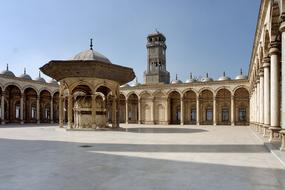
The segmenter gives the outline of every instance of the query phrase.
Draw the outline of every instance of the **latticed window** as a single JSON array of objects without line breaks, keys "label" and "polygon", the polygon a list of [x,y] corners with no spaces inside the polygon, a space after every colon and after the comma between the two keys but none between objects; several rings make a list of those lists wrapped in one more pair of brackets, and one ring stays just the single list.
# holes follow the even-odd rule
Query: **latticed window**
[{"label": "latticed window", "polygon": [[191,121],[196,121],[196,109],[191,109]]},{"label": "latticed window", "polygon": [[222,121],[229,121],[229,111],[226,107],[225,109],[222,109]]},{"label": "latticed window", "polygon": [[206,112],[206,121],[212,121],[213,117],[213,113],[212,109],[207,109]]},{"label": "latticed window", "polygon": [[244,108],[240,108],[239,111],[239,121],[246,121],[246,109]]}]

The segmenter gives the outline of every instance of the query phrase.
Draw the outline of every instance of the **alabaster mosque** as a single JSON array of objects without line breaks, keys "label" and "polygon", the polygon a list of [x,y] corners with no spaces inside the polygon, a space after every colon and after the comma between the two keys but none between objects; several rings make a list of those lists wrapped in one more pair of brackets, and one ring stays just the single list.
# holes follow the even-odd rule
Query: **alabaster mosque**
[{"label": "alabaster mosque", "polygon": [[40,71],[54,79],[48,82],[40,75],[33,80],[26,71],[18,77],[7,67],[0,75],[0,84],[1,108],[0,112],[2,124],[13,123],[58,123],[61,128],[66,124],[66,130],[94,130],[103,128],[118,129],[121,123],[151,124],[166,125],[176,124],[183,125],[225,125],[230,127],[251,125],[253,127],[270,141],[282,141],[281,150],[285,150],[285,99],[283,99],[285,91],[285,67],[281,66],[285,59],[285,1],[262,0],[260,8],[253,47],[247,74],[240,71],[236,77],[232,78],[228,77],[225,72],[217,79],[212,79],[208,74],[200,79],[194,78],[191,73],[188,80],[182,81],[175,76],[175,80],[170,81],[170,74],[167,69],[166,52],[167,48],[166,37],[163,33],[157,31],[148,35],[146,39],[147,57],[146,69],[144,73],[144,83],[138,83],[133,69],[112,63],[108,58],[93,49],[92,40],[89,49],[79,53],[69,60],[52,60],[40,68]]}]

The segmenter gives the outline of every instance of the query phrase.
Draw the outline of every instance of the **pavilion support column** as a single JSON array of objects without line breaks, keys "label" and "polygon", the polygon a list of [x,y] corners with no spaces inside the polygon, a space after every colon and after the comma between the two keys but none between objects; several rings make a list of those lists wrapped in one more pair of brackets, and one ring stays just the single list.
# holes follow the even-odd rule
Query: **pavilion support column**
[{"label": "pavilion support column", "polygon": [[266,130],[269,128],[270,124],[270,70],[269,72],[270,63],[269,65],[270,60],[269,58],[265,58],[263,61],[264,75],[264,109],[264,116],[263,114],[264,120],[264,127],[263,136],[266,136]]},{"label": "pavilion support column", "polygon": [[125,123],[128,124],[128,111],[129,113],[128,108],[128,99],[126,99],[126,106],[125,110],[126,108],[125,113],[126,111],[125,119]]},{"label": "pavilion support column", "polygon": [[68,97],[68,128],[71,129],[73,128],[73,117],[72,113],[73,107],[73,97],[74,96],[70,95]]},{"label": "pavilion support column", "polygon": [[63,99],[62,95],[59,95],[59,127],[62,128],[63,128],[63,118],[64,110],[63,103]]},{"label": "pavilion support column", "polygon": [[118,128],[119,126],[117,120],[117,113],[116,115],[117,111],[117,99],[118,98],[114,97],[112,103],[112,128]]},{"label": "pavilion support column", "polygon": [[235,125],[234,118],[234,95],[232,95],[231,98],[231,126],[234,126]]},{"label": "pavilion support column", "polygon": [[280,131],[280,132],[282,139],[281,146],[280,150],[285,151],[285,97],[284,99],[285,95],[285,22],[284,15],[281,16],[282,22],[280,26],[281,38],[281,59],[282,64],[281,79],[281,87],[282,85],[281,92],[281,98],[282,96],[281,103],[281,125],[282,131]]},{"label": "pavilion support column", "polygon": [[96,95],[92,95],[92,128],[96,128],[97,127],[96,124]]},{"label": "pavilion support column", "polygon": [[[264,77],[263,68],[261,68],[259,73],[260,79],[260,90],[259,94],[260,106],[259,117],[260,125],[260,129],[263,128],[264,120]],[[259,131],[262,132],[262,130]]]},{"label": "pavilion support column", "polygon": [[50,106],[50,123],[53,124],[54,123],[53,114],[53,97],[51,97]]},{"label": "pavilion support column", "polygon": [[270,83],[271,91],[271,97],[270,95],[271,101],[271,111],[270,109],[271,117],[271,121],[269,131],[270,129],[270,135],[269,142],[272,142],[274,138],[274,134],[279,131],[281,130],[280,125],[280,105],[279,94],[280,86],[279,82],[280,68],[279,53],[278,44],[276,43],[272,43],[271,46],[269,53],[270,53],[271,61],[271,74],[270,72],[271,80],[271,85]]},{"label": "pavilion support column", "polygon": [[150,124],[154,124],[154,98],[152,98],[151,103],[151,116],[150,121],[151,119]]},{"label": "pavilion support column", "polygon": [[216,114],[217,116],[216,111],[216,97],[214,94],[213,99],[213,125],[216,126]]},{"label": "pavilion support column", "polygon": [[138,124],[141,124],[141,101],[139,96],[138,101]]},{"label": "pavilion support column", "polygon": [[38,95],[37,98],[37,111],[36,109],[37,113],[36,112],[37,119],[37,124],[40,124],[40,95]]},{"label": "pavilion support column", "polygon": [[200,124],[200,115],[199,100],[199,95],[197,95],[196,100],[196,125],[199,126]]},{"label": "pavilion support column", "polygon": [[5,96],[4,92],[2,92],[1,101],[1,124],[5,124]]},{"label": "pavilion support column", "polygon": [[24,93],[21,94],[20,103],[20,124],[24,124]]},{"label": "pavilion support column", "polygon": [[181,107],[180,105],[181,112],[180,110],[181,113],[180,118],[181,116],[180,121],[180,125],[184,125],[184,105],[183,94],[180,99],[180,101]]}]

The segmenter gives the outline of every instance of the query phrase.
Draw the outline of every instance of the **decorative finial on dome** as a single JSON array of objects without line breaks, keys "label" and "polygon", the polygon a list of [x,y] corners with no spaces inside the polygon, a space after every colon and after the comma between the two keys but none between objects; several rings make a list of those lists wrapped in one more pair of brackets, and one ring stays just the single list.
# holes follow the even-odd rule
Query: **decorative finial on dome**
[{"label": "decorative finial on dome", "polygon": [[26,76],[26,68],[24,68],[24,73]]},{"label": "decorative finial on dome", "polygon": [[240,70],[240,75],[242,75],[243,74],[242,67]]},{"label": "decorative finial on dome", "polygon": [[192,71],[190,74],[190,79],[192,79]]},{"label": "decorative finial on dome", "polygon": [[93,39],[91,37],[90,42],[90,50],[93,50]]},{"label": "decorative finial on dome", "polygon": [[208,73],[206,73],[206,77],[208,78]]},{"label": "decorative finial on dome", "polygon": [[7,62],[6,68],[7,72],[9,70],[9,66]]},{"label": "decorative finial on dome", "polygon": [[39,70],[39,78],[41,78],[41,72]]},{"label": "decorative finial on dome", "polygon": [[224,70],[223,74],[224,78],[226,76],[225,72]]},{"label": "decorative finial on dome", "polygon": [[178,80],[178,75],[176,73],[176,80]]},{"label": "decorative finial on dome", "polygon": [[138,80],[136,76],[135,78],[135,82],[138,83]]},{"label": "decorative finial on dome", "polygon": [[155,29],[156,33],[159,33],[158,29],[156,27]]}]

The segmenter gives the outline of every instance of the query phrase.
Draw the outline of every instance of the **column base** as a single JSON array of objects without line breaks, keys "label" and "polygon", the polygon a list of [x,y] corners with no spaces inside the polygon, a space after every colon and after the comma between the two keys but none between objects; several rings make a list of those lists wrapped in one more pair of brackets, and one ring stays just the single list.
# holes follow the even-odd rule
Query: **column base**
[{"label": "column base", "polygon": [[2,121],[1,124],[4,125],[5,123],[5,121]]},{"label": "column base", "polygon": [[50,124],[54,124],[54,121],[51,121]]},{"label": "column base", "polygon": [[269,127],[270,133],[269,142],[273,142],[273,141],[277,140],[274,135],[274,134],[278,133],[281,129],[280,127]]},{"label": "column base", "polygon": [[280,134],[282,139],[281,140],[281,145],[280,149],[281,151],[285,151],[285,130],[284,129],[280,131],[279,134]]},{"label": "column base", "polygon": [[21,121],[20,124],[23,125],[24,123],[24,121]]},{"label": "column base", "polygon": [[267,131],[268,131],[269,127],[269,125],[268,124],[264,124],[263,127],[263,132],[262,136],[264,137],[268,137],[268,135],[269,135]]},{"label": "column base", "polygon": [[233,123],[231,123],[231,126],[235,126],[235,124]]},{"label": "column base", "polygon": [[40,121],[38,119],[37,124],[40,124]]}]

